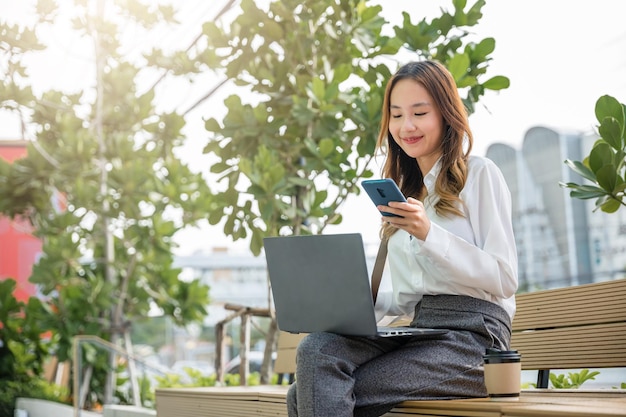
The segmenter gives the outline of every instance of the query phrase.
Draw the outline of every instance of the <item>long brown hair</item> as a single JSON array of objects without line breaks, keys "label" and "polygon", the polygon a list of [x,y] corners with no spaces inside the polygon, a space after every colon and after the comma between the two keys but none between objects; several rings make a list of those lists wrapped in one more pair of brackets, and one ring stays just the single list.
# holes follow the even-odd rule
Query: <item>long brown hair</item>
[{"label": "long brown hair", "polygon": [[[394,140],[389,130],[391,92],[399,80],[410,79],[420,83],[428,92],[433,99],[443,118],[443,128],[441,170],[436,180],[435,191],[439,198],[435,205],[436,212],[443,216],[463,216],[459,195],[465,184],[467,177],[467,162],[473,143],[473,136],[469,126],[467,111],[461,99],[455,82],[448,70],[441,64],[435,61],[421,61],[409,63],[399,68],[387,84],[383,102],[381,126],[377,142],[377,149],[386,153],[386,158],[382,171],[382,177],[394,179],[405,196],[423,200],[427,196],[423,180],[426,173],[422,172],[415,158],[409,157]],[[384,224],[380,234],[383,239],[388,239],[397,230]]]}]

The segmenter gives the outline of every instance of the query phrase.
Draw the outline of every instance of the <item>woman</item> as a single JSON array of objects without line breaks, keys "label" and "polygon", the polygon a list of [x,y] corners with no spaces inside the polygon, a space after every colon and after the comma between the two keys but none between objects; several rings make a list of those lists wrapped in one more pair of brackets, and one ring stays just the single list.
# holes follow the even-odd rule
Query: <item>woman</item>
[{"label": "woman", "polygon": [[508,349],[515,306],[514,294],[517,288],[517,257],[512,228],[510,194],[499,169],[488,159],[469,155],[473,140],[465,110],[452,77],[442,65],[433,61],[410,63],[400,68],[388,83],[385,93],[381,129],[377,145],[387,153],[382,176],[394,179],[407,198],[407,203],[393,202],[377,208],[402,217],[384,217],[380,237],[388,242],[388,264],[393,291],[379,294],[376,307],[380,313],[413,315],[412,326],[450,329],[445,335],[428,338],[417,336],[390,338],[368,337],[349,337],[328,333],[312,333],[300,343],[297,356],[297,382],[290,387],[287,400],[289,416],[380,416],[404,400],[448,399],[486,396],[483,374],[482,356],[487,348]]}]

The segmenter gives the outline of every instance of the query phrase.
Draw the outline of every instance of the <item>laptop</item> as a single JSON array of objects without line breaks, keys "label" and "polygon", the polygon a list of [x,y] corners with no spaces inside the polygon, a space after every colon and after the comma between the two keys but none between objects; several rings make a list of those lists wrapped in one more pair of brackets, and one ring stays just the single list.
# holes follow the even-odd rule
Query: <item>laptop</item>
[{"label": "laptop", "polygon": [[333,235],[317,235],[274,237],[263,238],[269,276],[276,312],[277,323],[280,330],[293,333],[331,332],[344,335],[359,336],[410,336],[421,335],[430,336],[443,334],[448,330],[405,327],[378,327],[376,322],[363,241],[360,234],[337,234]]}]

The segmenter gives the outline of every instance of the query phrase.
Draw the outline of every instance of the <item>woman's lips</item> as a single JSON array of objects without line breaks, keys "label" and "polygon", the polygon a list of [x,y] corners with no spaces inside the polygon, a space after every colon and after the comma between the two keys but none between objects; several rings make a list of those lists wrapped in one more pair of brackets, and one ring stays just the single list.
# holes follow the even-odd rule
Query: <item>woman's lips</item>
[{"label": "woman's lips", "polygon": [[413,137],[409,137],[403,138],[403,141],[408,144],[413,144],[419,142],[422,138],[422,136],[415,136]]}]

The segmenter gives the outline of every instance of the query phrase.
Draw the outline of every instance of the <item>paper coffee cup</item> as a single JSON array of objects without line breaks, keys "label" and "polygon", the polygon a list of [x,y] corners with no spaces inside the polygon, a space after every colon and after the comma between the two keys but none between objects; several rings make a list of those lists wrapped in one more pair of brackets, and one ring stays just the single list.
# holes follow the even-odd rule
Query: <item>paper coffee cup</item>
[{"label": "paper coffee cup", "polygon": [[504,400],[508,399],[513,400],[519,398],[521,387],[521,355],[516,350],[502,351],[495,349],[487,349],[483,357],[484,361],[484,373],[485,383],[489,397],[495,400]]}]

